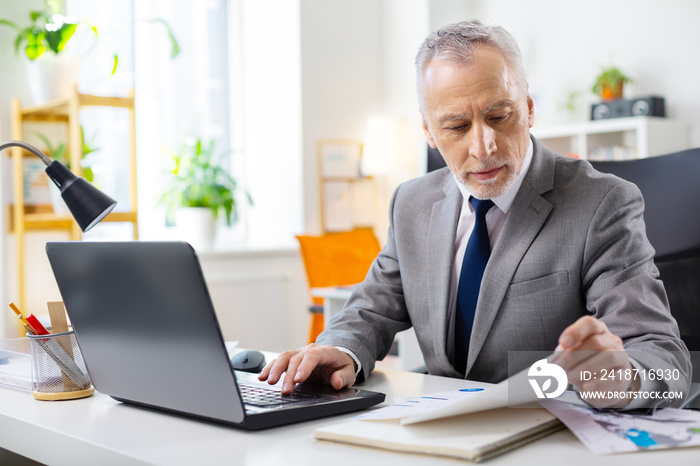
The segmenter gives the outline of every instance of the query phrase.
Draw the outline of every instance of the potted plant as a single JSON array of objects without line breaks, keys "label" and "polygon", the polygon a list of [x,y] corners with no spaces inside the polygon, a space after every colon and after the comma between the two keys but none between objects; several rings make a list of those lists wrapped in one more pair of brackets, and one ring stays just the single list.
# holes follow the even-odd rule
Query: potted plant
[{"label": "potted plant", "polygon": [[[66,16],[61,13],[62,7],[62,0],[46,0],[44,10],[29,10],[29,23],[24,27],[6,19],[0,19],[0,25],[10,26],[18,32],[14,42],[15,53],[19,54],[22,47],[28,60],[29,85],[37,105],[52,98],[65,97],[77,82],[80,68],[80,60],[63,52],[69,42],[84,40],[83,36],[79,39],[73,39],[79,25],[86,25],[94,34],[94,38],[99,38],[97,28],[88,21]],[[180,54],[180,47],[168,23],[160,18],[155,18],[148,21],[160,23],[165,27],[171,43],[171,59]],[[119,61],[118,55],[114,52],[111,75],[116,73]]]},{"label": "potted plant", "polygon": [[592,88],[593,93],[601,97],[605,101],[622,98],[623,94],[623,88],[625,83],[631,83],[632,79],[626,75],[616,67],[603,68],[599,75],[595,79],[594,85]]},{"label": "potted plant", "polygon": [[249,194],[238,186],[237,182],[222,166],[226,153],[216,153],[213,139],[207,142],[201,139],[188,139],[177,153],[171,152],[174,165],[165,191],[160,202],[166,205],[170,222],[173,219],[184,239],[188,240],[195,248],[211,249],[214,243],[217,217],[223,212],[228,226],[236,222],[238,217],[238,205],[236,197],[240,190],[244,194],[248,202],[252,205],[252,200]]},{"label": "potted plant", "polygon": [[[70,154],[68,154],[66,145],[63,141],[54,146],[49,139],[41,133],[35,134],[40,138],[46,147],[44,151],[51,159],[59,161],[70,170],[71,166]],[[84,135],[84,131],[81,125],[81,135],[82,155],[83,157],[81,161],[82,177],[89,182],[93,182],[94,178],[94,173],[91,166],[87,161],[86,156],[91,153],[100,149],[90,146],[86,141]],[[53,183],[49,183],[50,196],[54,212],[59,215],[70,215],[66,205],[61,198],[59,189]]]}]

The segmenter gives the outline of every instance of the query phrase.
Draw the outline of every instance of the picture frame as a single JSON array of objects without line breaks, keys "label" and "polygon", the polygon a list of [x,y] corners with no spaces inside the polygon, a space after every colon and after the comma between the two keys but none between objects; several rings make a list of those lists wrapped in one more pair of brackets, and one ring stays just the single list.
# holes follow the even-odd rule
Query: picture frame
[{"label": "picture frame", "polygon": [[357,179],[360,175],[360,163],[362,151],[362,143],[358,141],[337,139],[323,139],[318,141],[317,148],[318,153],[320,177],[323,179]]},{"label": "picture frame", "polygon": [[352,183],[349,181],[336,180],[338,181],[325,181],[323,184],[322,194],[323,198],[323,210],[322,214],[324,231],[330,232],[348,231],[354,229],[352,197]]}]

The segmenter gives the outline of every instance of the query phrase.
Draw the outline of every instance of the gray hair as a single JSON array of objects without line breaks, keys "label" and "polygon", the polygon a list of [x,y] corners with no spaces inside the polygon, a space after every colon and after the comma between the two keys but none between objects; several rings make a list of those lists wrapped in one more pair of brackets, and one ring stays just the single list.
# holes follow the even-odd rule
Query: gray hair
[{"label": "gray hair", "polygon": [[415,62],[419,103],[422,110],[423,104],[423,83],[425,71],[433,60],[443,60],[456,64],[464,64],[472,60],[474,52],[479,45],[489,45],[499,51],[514,71],[519,84],[526,94],[528,90],[526,77],[519,48],[513,36],[500,26],[485,26],[478,19],[450,24],[432,32],[424,41],[418,51]]}]

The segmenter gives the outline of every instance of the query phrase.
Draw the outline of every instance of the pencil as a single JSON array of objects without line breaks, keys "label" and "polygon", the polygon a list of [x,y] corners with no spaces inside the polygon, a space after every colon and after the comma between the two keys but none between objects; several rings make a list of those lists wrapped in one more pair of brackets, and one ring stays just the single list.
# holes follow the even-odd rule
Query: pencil
[{"label": "pencil", "polygon": [[[11,309],[15,312],[25,326],[27,326],[31,327],[31,326],[22,313],[12,301],[9,305]],[[37,332],[32,332],[35,333]]]}]

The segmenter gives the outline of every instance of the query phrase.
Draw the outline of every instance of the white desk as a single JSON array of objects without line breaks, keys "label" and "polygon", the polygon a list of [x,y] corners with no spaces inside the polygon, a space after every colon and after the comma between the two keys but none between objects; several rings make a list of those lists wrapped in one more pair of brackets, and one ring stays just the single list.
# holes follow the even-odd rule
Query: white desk
[{"label": "white desk", "polygon": [[[397,334],[399,361],[398,368],[404,370],[413,370],[419,368],[424,367],[425,363],[414,331],[412,328]],[[352,292],[352,287],[323,287],[319,288],[312,288],[309,293],[314,297],[320,297],[324,298],[324,323],[329,322],[331,317],[343,309]]]},{"label": "white desk", "polygon": [[[34,400],[31,393],[0,387],[0,447],[51,465],[136,465],[147,464],[170,465],[211,465],[358,466],[402,464],[402,466],[467,464],[455,460],[391,452],[319,441],[312,438],[314,428],[351,418],[352,414],[254,432],[250,432],[125,405],[100,394],[85,399],[61,402],[43,402]],[[490,461],[488,465],[615,465],[697,465],[700,458],[700,448],[695,448],[595,457],[568,431],[562,431]],[[385,392],[389,403],[394,396],[409,396],[483,384],[379,368],[373,374],[363,388]],[[204,390],[199,396],[207,396]]]}]

